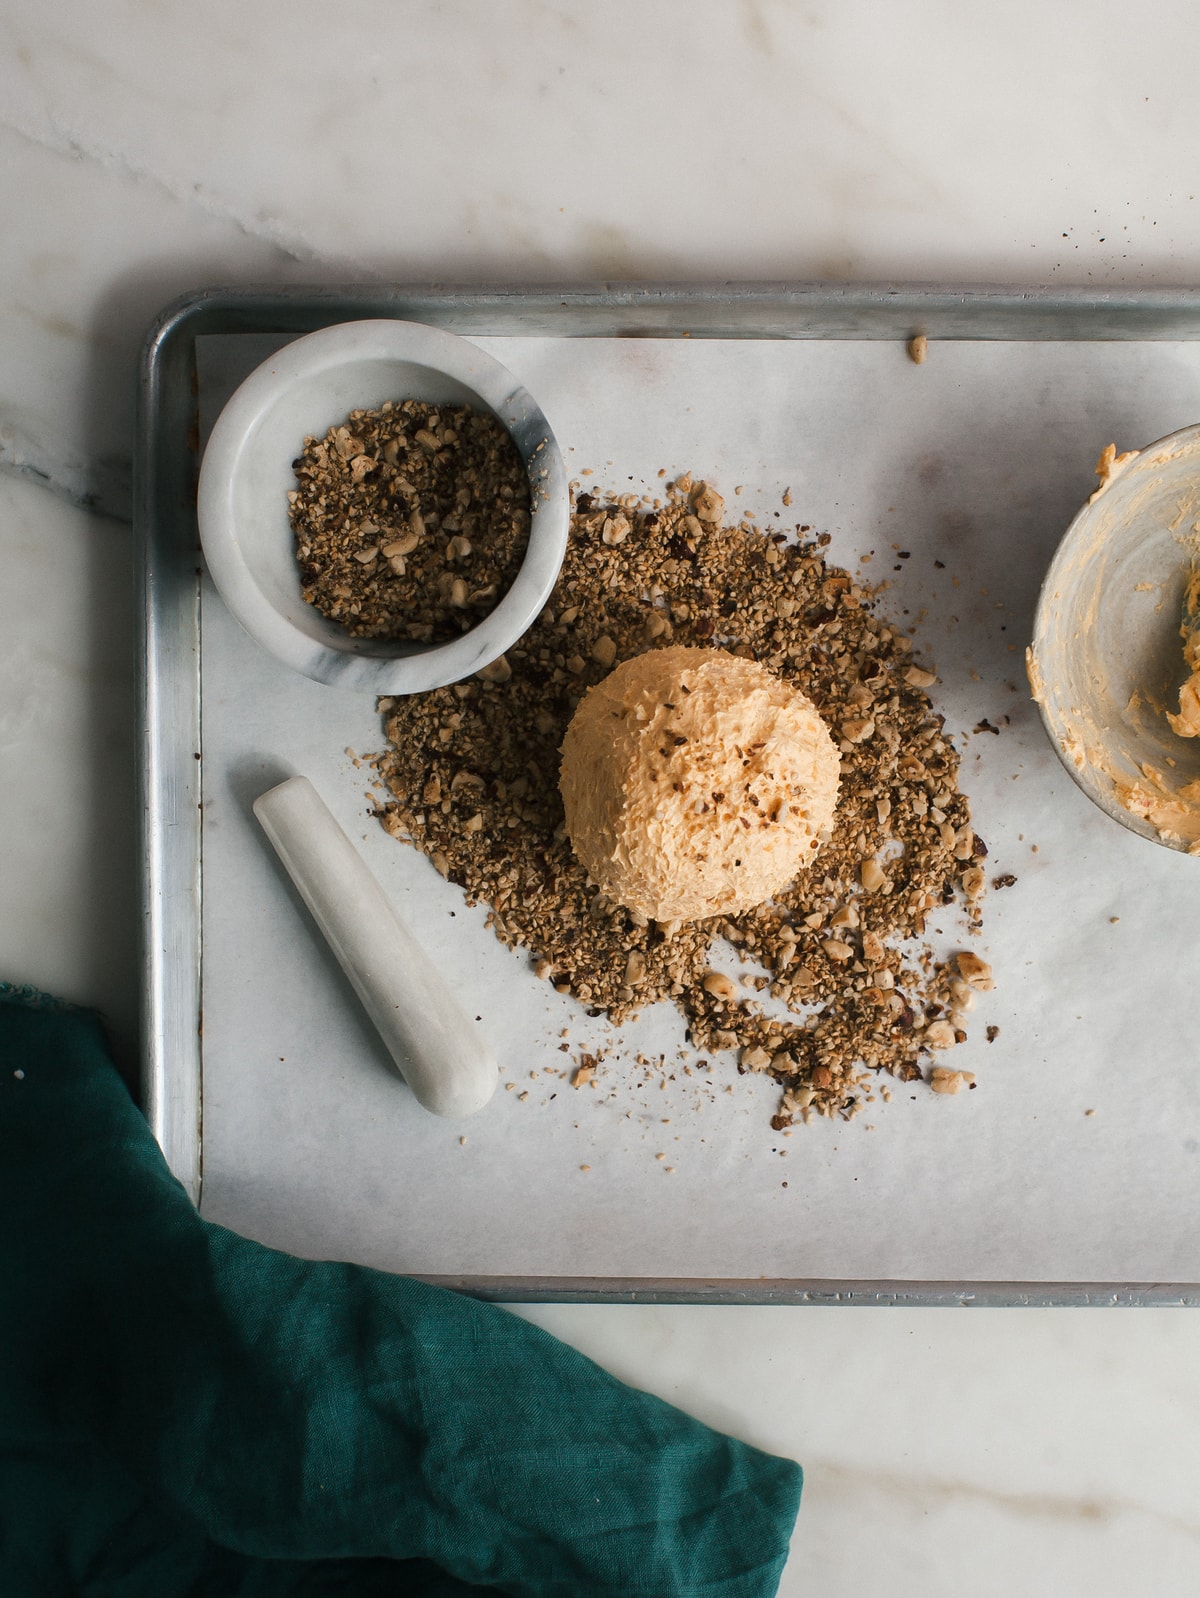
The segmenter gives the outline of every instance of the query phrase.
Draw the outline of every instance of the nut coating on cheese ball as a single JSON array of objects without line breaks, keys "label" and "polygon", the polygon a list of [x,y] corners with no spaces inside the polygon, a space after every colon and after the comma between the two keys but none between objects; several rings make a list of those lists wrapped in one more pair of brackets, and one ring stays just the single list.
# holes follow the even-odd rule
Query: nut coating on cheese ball
[{"label": "nut coating on cheese ball", "polygon": [[837,799],[840,756],[813,702],[765,667],[720,649],[670,647],[631,658],[590,689],[577,708],[563,741],[560,780],[568,834],[578,857],[605,895],[659,923],[739,913],[769,899],[812,863],[832,821]]}]

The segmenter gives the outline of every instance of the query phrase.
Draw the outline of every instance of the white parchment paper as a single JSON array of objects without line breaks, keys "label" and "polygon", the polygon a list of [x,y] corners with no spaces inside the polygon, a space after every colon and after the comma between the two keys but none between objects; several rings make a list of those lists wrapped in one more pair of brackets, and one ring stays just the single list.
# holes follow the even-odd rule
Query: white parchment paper
[{"label": "white parchment paper", "polygon": [[[291,675],[246,639],[210,588],[203,601],[203,1210],[210,1218],[301,1255],[343,1257],[415,1274],[499,1278],[1093,1282],[1200,1281],[1200,1235],[1188,1215],[1200,1170],[1196,964],[1200,938],[1200,863],[1137,838],[1093,808],[1056,761],[1028,695],[1022,665],[1039,580],[1107,442],[1133,448],[1200,418],[1200,345],[935,342],[918,368],[891,342],[481,339],[541,400],[576,476],[621,492],[689,467],[768,524],[830,531],[830,559],[892,584],[882,603],[940,672],[934,698],[963,752],[962,781],[989,849],[989,875],[1015,874],[1016,884],[989,894],[981,950],[997,974],[951,1064],[977,1072],[977,1090],[947,1099],[905,1086],[855,1120],[772,1132],[773,1085],[736,1074],[732,1054],[696,1062],[675,1009],[662,1005],[618,1033],[535,978],[524,956],[505,950],[423,858],[387,837],[368,814],[369,769],[354,762],[383,743],[373,704]],[[508,1083],[477,1119],[453,1125],[423,1113],[398,1077],[254,824],[249,805],[260,790],[296,771],[310,776],[498,1049]],[[204,425],[271,345],[242,336],[198,341]],[[581,1048],[609,1049],[595,1087],[572,1090],[568,1074]],[[633,1055],[666,1056],[648,1080]]]}]

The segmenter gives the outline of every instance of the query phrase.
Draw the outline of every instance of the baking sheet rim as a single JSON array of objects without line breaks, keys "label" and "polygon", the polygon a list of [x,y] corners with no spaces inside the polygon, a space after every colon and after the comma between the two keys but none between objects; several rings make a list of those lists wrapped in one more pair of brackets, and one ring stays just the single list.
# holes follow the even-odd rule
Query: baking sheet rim
[{"label": "baking sheet rim", "polygon": [[[616,285],[443,287],[391,285],[213,288],[194,291],[166,307],[147,334],[140,369],[134,508],[138,608],[142,625],[139,683],[140,878],[142,893],[142,1106],[170,1167],[198,1206],[203,1182],[203,1102],[200,904],[202,881],[201,649],[194,516],[195,445],[194,340],[201,332],[290,333],[362,315],[406,316],[500,335],[550,332],[540,321],[566,324],[560,336],[662,336],[899,339],[921,331],[932,337],[1058,340],[1200,338],[1200,290],[1033,289],[1001,285],[755,283],[717,286],[645,283]],[[509,1302],[757,1303],[1007,1307],[1200,1305],[1200,1285],[1167,1283],[868,1282],[637,1278],[423,1277],[463,1292]],[[180,516],[189,520],[189,539],[177,536]]]}]

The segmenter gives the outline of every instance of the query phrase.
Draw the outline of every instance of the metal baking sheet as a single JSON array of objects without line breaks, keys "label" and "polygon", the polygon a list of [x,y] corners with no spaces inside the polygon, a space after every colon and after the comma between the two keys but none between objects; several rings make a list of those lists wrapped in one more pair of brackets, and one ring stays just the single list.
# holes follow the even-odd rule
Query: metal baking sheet
[{"label": "metal baking sheet", "polygon": [[[1200,1301],[1200,1240],[1187,1218],[1200,1155],[1189,956],[1200,929],[1195,863],[1114,826],[1076,790],[1048,746],[1024,684],[1022,660],[1039,579],[1107,441],[1132,448],[1196,420],[1200,406],[1200,299],[1191,294],[757,286],[716,290],[654,286],[562,291],[355,290],[209,291],[170,309],[146,344],[138,490],[146,637],[143,685],[147,1110],[173,1167],[212,1219],[301,1255],[345,1257],[503,1297],[903,1303],[1168,1303]],[[238,379],[283,340],[328,322],[367,315],[408,315],[475,336],[539,396],[575,472],[612,489],[655,485],[660,470],[696,469],[763,522],[828,530],[831,559],[891,585],[882,603],[939,669],[938,705],[963,752],[963,779],[993,870],[1018,880],[989,897],[982,948],[998,977],[953,1063],[978,1073],[978,1090],[951,1100],[906,1089],[853,1121],[771,1132],[772,1085],[736,1075],[731,1056],[687,1056],[679,1014],[661,1005],[618,1033],[539,981],[417,853],[393,843],[368,816],[366,756],[382,743],[374,706],[278,668],[242,634],[202,576],[192,498],[203,432]],[[248,807],[258,791],[296,770],[310,776],[497,1044],[511,1089],[462,1126],[428,1117],[407,1094],[258,835]],[[597,1044],[609,1050],[598,1088],[575,1091],[558,1071]],[[929,337],[929,359],[915,367],[903,345],[918,330]],[[637,1051],[668,1061],[650,1080],[632,1062]]]}]

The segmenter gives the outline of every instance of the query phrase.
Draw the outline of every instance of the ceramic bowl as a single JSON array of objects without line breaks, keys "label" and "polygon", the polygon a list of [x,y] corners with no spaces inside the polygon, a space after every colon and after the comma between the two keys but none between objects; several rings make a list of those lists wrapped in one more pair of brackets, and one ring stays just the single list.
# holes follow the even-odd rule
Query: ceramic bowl
[{"label": "ceramic bowl", "polygon": [[1200,557],[1200,428],[1199,424],[1172,434],[1127,457],[1074,517],[1059,546],[1042,585],[1028,662],[1030,681],[1047,731],[1066,768],[1080,787],[1109,817],[1156,843],[1187,852],[1200,852],[1200,786],[1193,797],[1179,791],[1200,780],[1200,738],[1177,737],[1166,717],[1179,709],[1179,687],[1187,677],[1181,632],[1186,587]]},{"label": "ceramic bowl", "polygon": [[[502,364],[464,338],[427,325],[384,319],[332,325],[288,344],[255,370],[230,398],[215,424],[203,457],[198,490],[199,532],[208,569],[224,603],[249,634],[276,659],[313,680],[354,691],[396,695],[428,690],[464,679],[494,661],[521,637],[544,606],[558,575],[566,547],[569,519],[569,491],[562,457],[548,422],[533,398]],[[511,586],[485,618],[457,639],[435,644],[355,638],[304,601],[288,511],[287,492],[296,486],[292,465],[307,435],[322,436],[353,410],[407,398],[443,404],[464,403],[493,414],[509,432],[527,468],[531,491],[531,528],[524,560]]]}]

